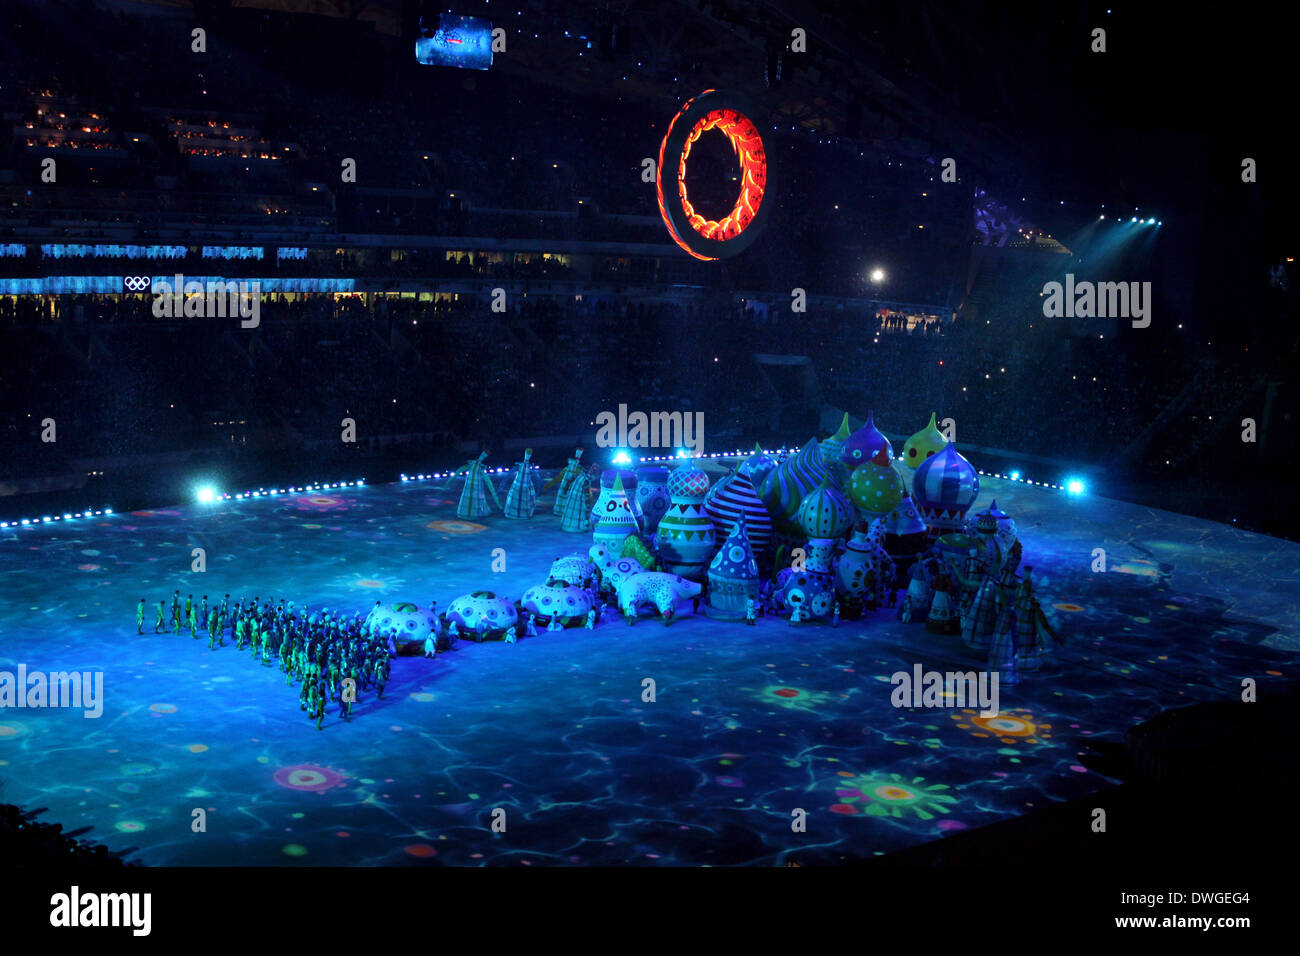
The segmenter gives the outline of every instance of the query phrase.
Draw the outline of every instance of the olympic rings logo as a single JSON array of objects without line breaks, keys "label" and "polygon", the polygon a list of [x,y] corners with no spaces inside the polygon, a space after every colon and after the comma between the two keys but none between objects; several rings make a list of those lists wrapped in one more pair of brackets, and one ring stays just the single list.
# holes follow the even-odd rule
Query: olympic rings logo
[{"label": "olympic rings logo", "polygon": [[[767,186],[768,164],[763,141],[757,126],[750,118],[753,112],[739,95],[715,90],[706,90],[686,103],[670,123],[660,149],[657,178],[657,197],[661,215],[675,243],[697,259],[710,261],[739,254],[753,241],[765,209],[763,201]],[[721,220],[707,220],[696,211],[689,199],[685,179],[688,162],[693,145],[703,133],[715,129],[726,135],[735,151],[741,170],[740,192],[731,212]],[[665,195],[663,182],[666,169],[673,169],[677,195],[670,200]]]},{"label": "olympic rings logo", "polygon": [[123,284],[126,291],[131,292],[141,292],[148,291],[151,286],[151,277],[147,276],[127,276],[123,278]]}]

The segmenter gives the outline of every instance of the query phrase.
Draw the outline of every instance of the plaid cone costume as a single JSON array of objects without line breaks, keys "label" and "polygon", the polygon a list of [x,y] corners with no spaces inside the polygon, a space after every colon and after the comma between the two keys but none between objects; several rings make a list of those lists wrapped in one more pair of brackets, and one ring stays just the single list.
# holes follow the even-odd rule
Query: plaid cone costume
[{"label": "plaid cone costume", "polygon": [[523,461],[517,464],[513,480],[510,486],[503,511],[507,518],[522,519],[531,519],[536,509],[536,491],[531,470],[532,449],[526,449]]},{"label": "plaid cone costume", "polygon": [[591,479],[585,472],[579,471],[570,484],[565,500],[561,524],[561,529],[566,532],[591,532],[589,491]]},{"label": "plaid cone costume", "polygon": [[487,478],[484,463],[489,452],[484,452],[474,461],[468,462],[454,473],[467,472],[465,482],[456,512],[458,517],[464,519],[478,518],[490,514],[492,510],[487,501],[487,495],[490,495],[497,508],[501,507],[497,493]]},{"label": "plaid cone costume", "polygon": [[577,448],[563,470],[548,481],[543,487],[543,491],[558,483],[558,489],[553,509],[553,515],[562,516],[567,499],[572,489],[574,481],[582,471],[580,460],[583,453],[583,448]]},{"label": "plaid cone costume", "polygon": [[1021,669],[1029,671],[1038,669],[1045,647],[1041,638],[1044,634],[1054,641],[1058,640],[1034,595],[1030,574],[1032,567],[1026,566],[1026,573],[1016,592],[1014,609],[1019,640],[1017,654]]}]

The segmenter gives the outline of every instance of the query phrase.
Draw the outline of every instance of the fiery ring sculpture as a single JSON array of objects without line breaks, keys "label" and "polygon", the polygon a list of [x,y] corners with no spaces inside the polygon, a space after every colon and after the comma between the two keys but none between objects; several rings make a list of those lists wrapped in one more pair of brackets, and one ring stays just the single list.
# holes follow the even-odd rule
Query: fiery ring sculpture
[{"label": "fiery ring sculpture", "polygon": [[[747,103],[737,94],[714,90],[706,90],[685,103],[670,123],[661,145],[656,176],[659,209],[672,238],[683,249],[695,258],[710,261],[739,254],[752,242],[763,214],[768,166],[764,144]],[[685,179],[688,161],[692,147],[702,134],[715,128],[726,135],[736,153],[741,169],[741,183],[739,195],[731,212],[721,220],[708,220],[696,212],[689,199]],[[663,184],[666,170],[673,170],[677,196],[666,198]]]}]

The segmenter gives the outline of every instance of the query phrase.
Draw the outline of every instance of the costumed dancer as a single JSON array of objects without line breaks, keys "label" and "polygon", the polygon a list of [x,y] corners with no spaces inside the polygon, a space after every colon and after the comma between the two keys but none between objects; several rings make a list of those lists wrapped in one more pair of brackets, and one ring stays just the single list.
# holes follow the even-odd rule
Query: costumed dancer
[{"label": "costumed dancer", "polygon": [[946,572],[941,571],[936,577],[925,629],[932,634],[952,634],[960,632],[960,625],[954,617],[951,595],[952,584]]},{"label": "costumed dancer", "polygon": [[535,623],[535,615],[530,612],[525,624],[525,637],[537,637],[537,631]]},{"label": "costumed dancer", "polygon": [[591,532],[590,511],[590,498],[591,477],[587,472],[579,469],[568,485],[568,491],[565,495],[561,516],[561,531],[577,533]]},{"label": "costumed dancer", "polygon": [[1046,635],[1051,641],[1060,642],[1034,595],[1031,577],[1032,566],[1025,565],[1024,576],[1017,589],[1014,602],[1014,607],[1019,643],[1017,654],[1020,669],[1026,671],[1036,671],[1039,667],[1045,648],[1042,636]]},{"label": "costumed dancer", "polygon": [[988,671],[997,673],[1001,683],[1010,686],[1020,683],[1016,664],[1017,654],[1017,626],[1013,607],[1009,605],[1001,608],[995,630],[989,645],[988,662]]},{"label": "costumed dancer", "polygon": [[143,630],[142,631],[145,615],[145,609],[146,601],[142,596],[137,606],[136,612],[137,634],[142,636]]},{"label": "costumed dancer", "polygon": [[156,618],[154,633],[159,633],[160,629],[164,633],[168,633],[165,616],[165,604],[163,600],[159,600],[158,605],[157,620]]},{"label": "costumed dancer", "polygon": [[526,448],[522,462],[517,463],[513,480],[509,488],[503,511],[506,517],[514,519],[532,519],[536,508],[536,490],[531,462],[532,448]]},{"label": "costumed dancer", "polygon": [[501,506],[496,490],[488,479],[484,462],[489,452],[483,451],[476,460],[468,462],[456,470],[453,474],[467,473],[456,513],[459,518],[468,519],[483,517],[493,512],[487,501],[488,494],[499,510]]},{"label": "costumed dancer", "polygon": [[572,483],[582,471],[581,464],[583,448],[576,448],[573,457],[569,458],[565,468],[550,479],[543,487],[543,491],[558,483],[558,488],[553,510],[553,515],[562,516],[569,496],[572,489]]}]

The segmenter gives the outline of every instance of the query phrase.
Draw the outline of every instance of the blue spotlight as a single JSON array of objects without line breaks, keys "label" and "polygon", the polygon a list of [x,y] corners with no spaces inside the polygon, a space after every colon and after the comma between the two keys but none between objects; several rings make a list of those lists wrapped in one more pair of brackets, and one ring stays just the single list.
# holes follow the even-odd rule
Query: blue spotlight
[{"label": "blue spotlight", "polygon": [[1086,490],[1086,485],[1083,480],[1076,478],[1067,478],[1065,484],[1065,488],[1068,494],[1075,496],[1084,494]]},{"label": "blue spotlight", "polygon": [[684,459],[689,458],[689,454],[687,449],[682,448],[678,448],[675,453],[675,457],[679,459]]},{"label": "blue spotlight", "polygon": [[628,452],[624,450],[619,450],[613,457],[613,463],[617,465],[631,464],[631,457]]},{"label": "blue spotlight", "polygon": [[1013,470],[1010,474],[1009,477],[1013,480],[1019,481],[1021,477],[1021,472],[1017,470]]}]

